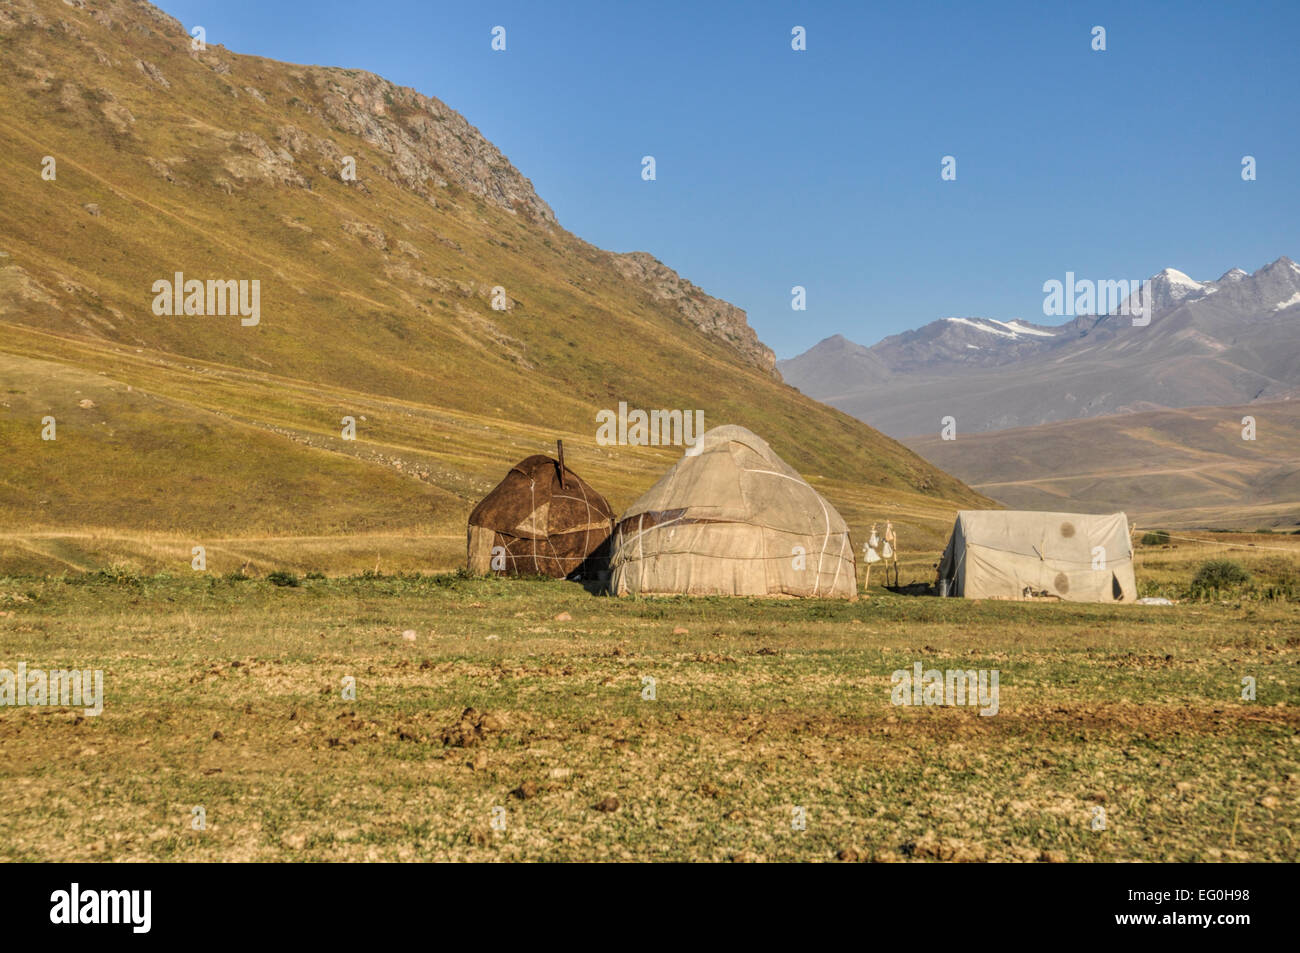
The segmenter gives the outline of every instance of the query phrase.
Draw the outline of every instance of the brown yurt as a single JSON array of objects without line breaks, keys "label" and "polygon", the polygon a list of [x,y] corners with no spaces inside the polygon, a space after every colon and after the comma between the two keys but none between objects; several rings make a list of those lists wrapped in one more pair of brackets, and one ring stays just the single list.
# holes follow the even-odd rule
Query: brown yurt
[{"label": "brown yurt", "polygon": [[469,570],[477,572],[511,575],[544,575],[559,578],[574,577],[593,578],[608,566],[609,539],[615,518],[605,498],[562,464],[563,452],[561,447],[559,460],[541,454],[530,456],[512,467],[503,480],[477,505],[469,517],[467,534]]}]

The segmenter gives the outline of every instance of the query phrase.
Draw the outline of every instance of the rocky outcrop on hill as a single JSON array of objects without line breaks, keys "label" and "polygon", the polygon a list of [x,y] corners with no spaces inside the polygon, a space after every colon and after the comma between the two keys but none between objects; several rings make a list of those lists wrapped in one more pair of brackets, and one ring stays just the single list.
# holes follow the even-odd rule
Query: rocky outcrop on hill
[{"label": "rocky outcrop on hill", "polygon": [[[500,207],[524,214],[550,227],[558,224],[553,210],[506,158],[458,113],[436,99],[394,85],[373,74],[354,70],[324,69],[315,71],[315,81],[321,92],[326,117],[342,130],[359,136],[391,156],[392,168],[380,173],[435,202],[431,188],[452,183]],[[780,380],[774,353],[759,340],[742,309],[708,294],[645,252],[612,255],[616,266],[624,276],[644,285],[654,299],[671,302],[696,329],[731,346],[747,361]]]},{"label": "rocky outcrop on hill", "polygon": [[474,126],[439,100],[393,84],[364,70],[318,69],[313,71],[327,120],[345,132],[355,134],[390,156],[391,168],[380,173],[427,197],[431,188],[453,184],[507,210],[522,213],[551,227],[557,223],[552,208],[536,194],[532,184]]},{"label": "rocky outcrop on hill", "polygon": [[746,313],[730,303],[710,296],[648,253],[634,252],[613,256],[615,265],[624,276],[645,286],[654,299],[672,302],[684,317],[702,332],[725,342],[741,354],[746,361],[780,379],[774,353],[758,339],[757,335],[747,322]]},{"label": "rocky outcrop on hill", "polygon": [[[157,123],[142,129],[125,103],[141,110],[149,102],[185,103],[195,96],[211,95],[213,78],[236,105],[230,112],[240,124],[197,125],[184,142],[171,145],[167,154],[143,159],[151,173],[178,187],[217,187],[228,195],[266,185],[320,193],[320,177],[339,180],[348,157],[356,161],[356,177],[344,180],[358,193],[368,196],[377,177],[438,206],[456,206],[465,195],[510,212],[549,233],[561,229],[555,214],[524,175],[463,116],[439,100],[358,69],[280,64],[234,54],[216,42],[196,50],[187,26],[142,0],[62,0],[7,0],[0,8],[0,29],[30,36],[63,36],[101,66],[94,87],[74,85],[40,50],[30,49],[17,77],[38,93],[57,93],[62,109],[88,126],[94,121],[136,144],[157,135]],[[740,308],[710,296],[649,255],[600,253],[616,264],[618,271],[657,302],[670,303],[693,328],[726,346],[742,360],[780,379],[772,351],[760,342]],[[357,236],[367,244],[384,251],[386,243],[369,234]],[[109,56],[103,48],[131,50],[130,58]],[[413,218],[398,225],[415,228]]]}]

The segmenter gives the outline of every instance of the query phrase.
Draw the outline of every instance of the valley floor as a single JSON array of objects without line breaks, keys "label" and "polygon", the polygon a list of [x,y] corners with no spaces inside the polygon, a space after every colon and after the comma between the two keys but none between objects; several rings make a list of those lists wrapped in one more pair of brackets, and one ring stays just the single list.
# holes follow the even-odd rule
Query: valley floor
[{"label": "valley floor", "polygon": [[[201,575],[179,577],[100,574],[0,580],[0,667],[103,669],[105,702],[101,716],[68,708],[0,707],[0,858],[7,860],[1071,860],[1297,860],[1295,829],[1300,816],[1300,603],[1284,602],[1127,606],[985,603],[896,595],[875,589],[858,603],[703,599],[619,600],[590,594],[574,583],[431,577],[310,578],[293,585]],[[999,710],[891,705],[891,672],[923,667],[998,670]],[[1256,680],[1256,700],[1241,698],[1246,677]],[[355,678],[356,700],[342,698],[346,677]]]}]

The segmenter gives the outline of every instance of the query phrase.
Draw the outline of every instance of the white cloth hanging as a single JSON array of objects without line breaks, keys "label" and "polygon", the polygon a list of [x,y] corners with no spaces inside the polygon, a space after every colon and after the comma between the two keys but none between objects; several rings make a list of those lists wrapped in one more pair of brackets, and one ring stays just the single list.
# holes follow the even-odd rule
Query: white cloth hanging
[{"label": "white cloth hanging", "polygon": [[868,564],[880,561],[882,557],[873,549],[869,547],[865,549],[865,559]]},{"label": "white cloth hanging", "polygon": [[884,541],[881,551],[882,556],[887,559],[893,556],[894,552],[888,541]]}]

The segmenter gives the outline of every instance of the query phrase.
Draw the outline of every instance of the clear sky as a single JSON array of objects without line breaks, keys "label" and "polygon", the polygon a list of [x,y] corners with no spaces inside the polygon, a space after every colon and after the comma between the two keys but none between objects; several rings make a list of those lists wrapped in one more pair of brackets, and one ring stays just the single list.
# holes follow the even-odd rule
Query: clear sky
[{"label": "clear sky", "polygon": [[[1250,272],[1283,254],[1300,259],[1300,2],[840,2],[440,2],[429,0],[161,0],[160,7],[233,51],[295,62],[366,69],[440,99],[463,114],[529,178],[566,228],[605,249],[648,251],[703,288],[744,308],[761,338],[786,358],[837,332],[865,344],[943,316],[981,316],[1044,322],[1042,283],[1070,272],[1091,279],[1145,278],[1169,265],[1204,281],[1238,265]],[[1241,162],[1247,154],[1257,159],[1257,180],[1243,182]],[[807,287],[807,311],[789,307],[794,285]],[[791,50],[791,29],[806,27],[807,51]],[[941,159],[956,157],[956,181],[941,181]],[[641,158],[655,156],[657,180],[642,181]],[[491,50],[492,27],[506,27],[506,51]],[[1092,28],[1106,27],[1106,51],[1092,51]]]}]

